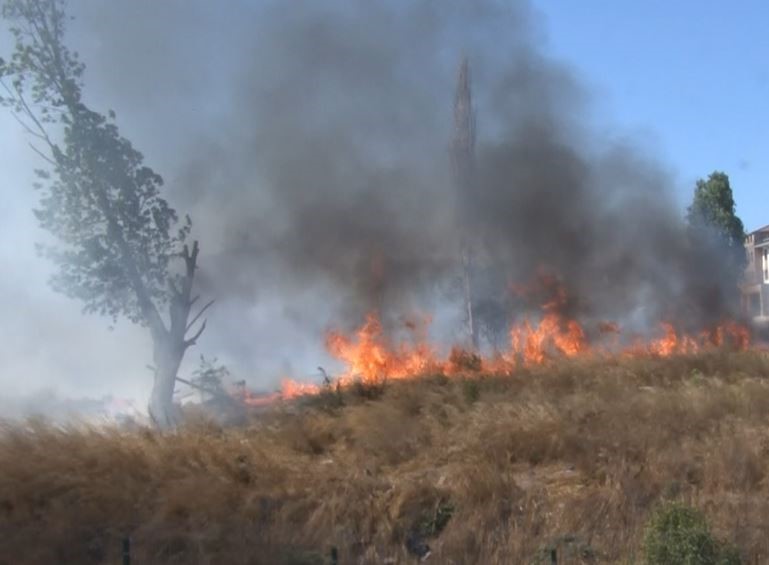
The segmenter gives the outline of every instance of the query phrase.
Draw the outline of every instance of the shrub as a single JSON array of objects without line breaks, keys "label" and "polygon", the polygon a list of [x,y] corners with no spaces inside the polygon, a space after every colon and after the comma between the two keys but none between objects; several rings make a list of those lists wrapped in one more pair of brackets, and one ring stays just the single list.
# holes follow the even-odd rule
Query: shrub
[{"label": "shrub", "polygon": [[467,379],[462,382],[462,387],[463,395],[467,403],[471,404],[479,400],[480,396],[480,388],[479,383],[475,380]]},{"label": "shrub", "polygon": [[345,402],[342,388],[339,382],[333,382],[326,377],[318,394],[301,397],[298,402],[301,406],[312,407],[328,413],[335,414],[345,406]]},{"label": "shrub", "polygon": [[386,386],[386,378],[380,378],[382,379],[368,380],[370,381],[358,380],[354,381],[350,388],[350,391],[353,396],[363,400],[369,400],[371,401],[380,399],[384,393]]},{"label": "shrub", "polygon": [[668,503],[657,510],[648,522],[644,543],[644,552],[647,565],[739,565],[741,561],[737,550],[721,543],[713,537],[703,515],[695,509],[676,503]]},{"label": "shrub", "polygon": [[458,370],[472,372],[479,372],[482,367],[482,358],[476,353],[454,347],[451,352],[449,360]]}]

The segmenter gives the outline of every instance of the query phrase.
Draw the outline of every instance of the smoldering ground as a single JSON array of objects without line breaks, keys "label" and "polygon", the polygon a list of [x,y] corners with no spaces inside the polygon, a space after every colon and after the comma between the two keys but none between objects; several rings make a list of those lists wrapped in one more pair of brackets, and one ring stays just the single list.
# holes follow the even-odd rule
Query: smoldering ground
[{"label": "smoldering ground", "polygon": [[477,284],[478,300],[509,309],[509,282],[528,281],[540,266],[560,275],[569,291],[575,316],[613,320],[648,329],[663,317],[697,323],[729,312],[718,254],[689,249],[667,169],[626,141],[619,145],[590,130],[591,101],[570,69],[541,53],[545,33],[535,11],[526,2],[483,0],[236,2],[214,8],[208,2],[141,2],[119,4],[72,2],[71,39],[88,65],[85,90],[98,107],[117,109],[119,125],[166,179],[169,200],[181,211],[190,213],[202,245],[200,291],[218,300],[203,345],[252,374],[280,367],[300,372],[315,365],[322,346],[322,331],[330,325],[355,326],[372,307],[395,317],[414,310],[438,312],[453,336],[462,314],[456,282],[459,268],[458,195],[451,177],[449,145],[453,131],[452,108],[458,62],[465,56],[470,63],[477,135],[473,197],[462,201],[482,248],[483,268]]}]

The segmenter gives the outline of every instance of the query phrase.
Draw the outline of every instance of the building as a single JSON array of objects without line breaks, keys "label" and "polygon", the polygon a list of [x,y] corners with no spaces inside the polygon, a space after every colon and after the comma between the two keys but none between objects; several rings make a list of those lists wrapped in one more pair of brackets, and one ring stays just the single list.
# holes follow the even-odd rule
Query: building
[{"label": "building", "polygon": [[748,260],[745,274],[742,285],[742,305],[744,312],[756,322],[761,323],[769,323],[769,224],[750,233],[746,237],[745,244]]}]

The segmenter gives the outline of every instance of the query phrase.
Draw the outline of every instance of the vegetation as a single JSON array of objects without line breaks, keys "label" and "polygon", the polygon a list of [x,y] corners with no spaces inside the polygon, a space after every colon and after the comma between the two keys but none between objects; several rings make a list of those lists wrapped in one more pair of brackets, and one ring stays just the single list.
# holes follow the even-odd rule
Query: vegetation
[{"label": "vegetation", "polygon": [[721,256],[728,261],[733,277],[733,288],[737,287],[737,281],[742,274],[746,259],[744,249],[745,232],[743,223],[736,213],[736,207],[728,175],[723,172],[715,171],[705,180],[700,179],[696,183],[692,203],[687,210],[687,221],[690,233],[695,239],[697,247],[702,247],[705,243],[722,252]]},{"label": "vegetation", "polygon": [[[280,404],[241,427],[225,428],[197,416],[172,435],[147,429],[58,428],[38,422],[5,427],[0,435],[0,557],[7,563],[118,563],[122,539],[129,535],[135,563],[414,563],[422,554],[435,563],[548,563],[554,554],[560,563],[718,563],[762,563],[769,554],[769,499],[764,495],[769,465],[769,354],[759,351],[740,353],[713,353],[690,357],[567,361],[505,377],[469,372],[459,378],[431,375],[412,381],[388,381],[373,394],[365,388],[333,389],[303,402]],[[717,560],[693,561],[688,548]],[[717,538],[738,549],[726,553]]]},{"label": "vegetation", "polygon": [[727,244],[742,249],[745,234],[743,223],[736,214],[735,203],[728,175],[723,172],[715,171],[709,175],[707,180],[697,180],[692,203],[687,212],[687,219],[690,226],[695,228],[706,227],[716,230]]},{"label": "vegetation", "polygon": [[671,503],[663,506],[655,512],[648,526],[644,543],[644,552],[647,565],[740,565],[741,560],[736,550],[717,541],[711,533],[704,517],[699,511],[681,504]]},{"label": "vegetation", "polygon": [[[176,424],[172,401],[178,368],[187,349],[194,344],[205,328],[205,321],[188,337],[196,321],[209,304],[191,318],[192,308],[198,298],[191,295],[199,250],[197,241],[190,248],[186,243],[192,226],[189,217],[179,225],[177,213],[161,195],[162,178],[144,163],[143,157],[119,131],[111,111],[107,117],[91,109],[82,98],[84,65],[64,42],[66,16],[62,0],[5,0],[1,14],[9,22],[16,46],[9,60],[0,59],[0,102],[12,109],[16,117],[34,141],[33,147],[47,166],[38,172],[41,199],[35,214],[41,226],[55,237],[59,245],[42,250],[59,267],[51,282],[54,289],[83,302],[85,312],[126,318],[147,327],[152,337],[155,377],[149,410],[158,427],[168,428]],[[175,260],[182,264],[181,270],[173,270]],[[167,320],[160,313],[166,307]]]}]

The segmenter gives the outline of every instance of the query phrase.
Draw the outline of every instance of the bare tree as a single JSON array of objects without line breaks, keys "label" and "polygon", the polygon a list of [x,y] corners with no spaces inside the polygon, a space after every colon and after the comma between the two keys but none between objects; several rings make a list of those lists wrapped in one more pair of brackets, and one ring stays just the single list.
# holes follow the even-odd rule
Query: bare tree
[{"label": "bare tree", "polygon": [[472,210],[474,161],[475,155],[475,122],[473,110],[469,65],[467,59],[463,58],[460,64],[455,95],[454,110],[454,134],[451,144],[451,159],[453,176],[459,204],[458,219],[461,236],[461,258],[463,286],[468,333],[474,350],[479,348],[479,332],[474,316],[473,274],[474,270],[474,245],[475,235],[471,225],[470,210]]}]

